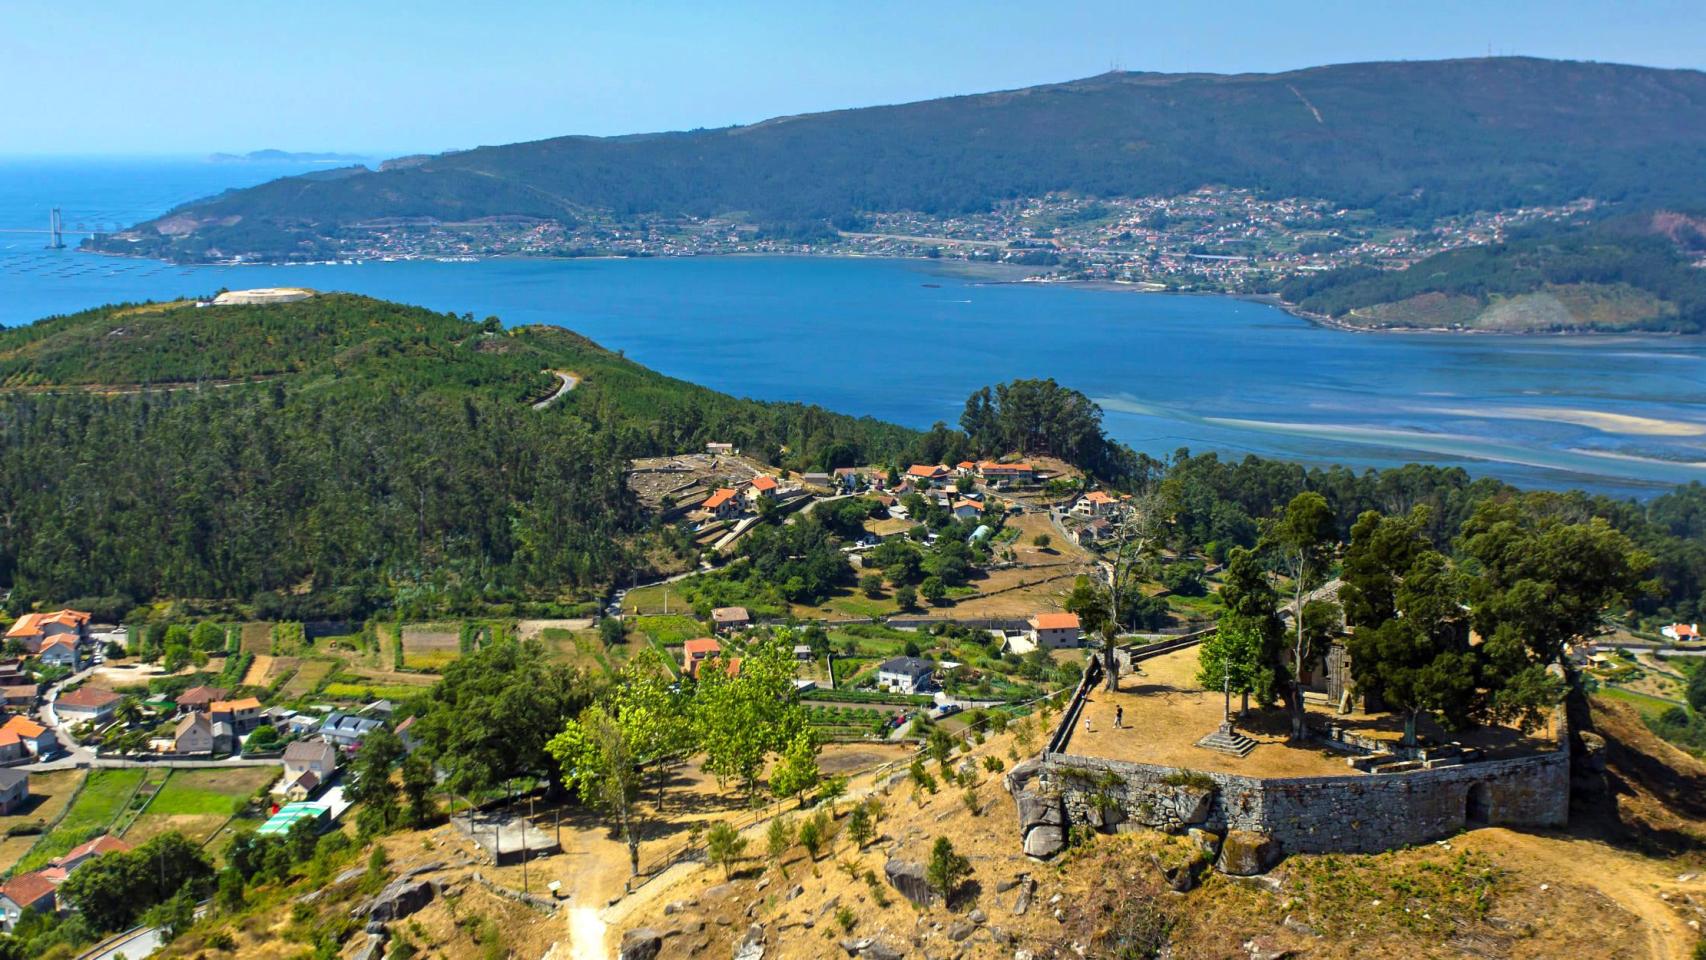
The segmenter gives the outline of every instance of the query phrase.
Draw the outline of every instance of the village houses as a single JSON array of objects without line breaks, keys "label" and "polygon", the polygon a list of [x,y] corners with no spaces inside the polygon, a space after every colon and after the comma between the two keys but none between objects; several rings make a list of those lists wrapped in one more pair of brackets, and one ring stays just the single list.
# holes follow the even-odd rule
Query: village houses
[{"label": "village houses", "polygon": [[68,637],[73,644],[79,643],[86,639],[91,613],[64,609],[50,613],[28,613],[19,617],[6,632],[5,639],[18,642],[25,652],[31,655],[38,655],[49,640],[58,637]]}]

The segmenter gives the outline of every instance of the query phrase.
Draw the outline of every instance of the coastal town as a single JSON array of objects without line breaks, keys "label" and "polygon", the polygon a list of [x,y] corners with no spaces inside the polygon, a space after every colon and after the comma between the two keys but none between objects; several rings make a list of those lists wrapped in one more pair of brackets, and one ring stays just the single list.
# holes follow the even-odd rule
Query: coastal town
[{"label": "coastal town", "polygon": [[912,212],[876,212],[840,229],[777,231],[726,218],[654,217],[621,220],[592,216],[573,225],[518,217],[462,222],[388,220],[350,225],[328,240],[340,260],[475,259],[499,256],[578,257],[661,257],[756,254],[928,258],[1010,268],[1013,279],[1139,284],[1155,289],[1261,293],[1298,274],[1362,265],[1396,270],[1441,251],[1499,243],[1511,230],[1537,224],[1567,222],[1593,213],[1594,199],[1451,216],[1420,227],[1385,224],[1372,211],[1341,208],[1318,198],[1269,198],[1244,188],[1207,187],[1175,197],[1093,198],[1060,194],[997,203],[988,212],[944,217]]}]

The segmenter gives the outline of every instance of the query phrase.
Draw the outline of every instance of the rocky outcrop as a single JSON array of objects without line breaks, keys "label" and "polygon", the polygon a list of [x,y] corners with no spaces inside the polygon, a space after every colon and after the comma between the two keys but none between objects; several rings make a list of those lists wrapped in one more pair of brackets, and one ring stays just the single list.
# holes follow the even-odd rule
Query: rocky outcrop
[{"label": "rocky outcrop", "polygon": [[735,944],[733,952],[733,960],[763,960],[765,953],[765,928],[759,924],[753,924],[748,929],[743,938]]},{"label": "rocky outcrop", "polygon": [[404,879],[395,881],[382,890],[368,906],[366,913],[369,921],[393,922],[413,914],[433,901],[436,891],[434,885],[430,881]]},{"label": "rocky outcrop", "polygon": [[1040,859],[1050,858],[1064,849],[1066,842],[1066,812],[1058,796],[1047,794],[1031,789],[1023,789],[1014,795],[1023,850],[1029,856]]},{"label": "rocky outcrop", "polygon": [[890,859],[885,863],[884,872],[888,883],[910,902],[920,906],[929,906],[936,898],[926,878],[924,865],[915,862],[897,859]]},{"label": "rocky outcrop", "polygon": [[1269,834],[1260,831],[1240,830],[1229,830],[1222,843],[1217,869],[1226,874],[1236,876],[1252,876],[1265,873],[1279,862],[1281,856],[1280,843]]},{"label": "rocky outcrop", "polygon": [[620,943],[618,956],[619,960],[654,960],[661,950],[663,943],[663,935],[660,931],[650,928],[637,928],[625,932]]}]

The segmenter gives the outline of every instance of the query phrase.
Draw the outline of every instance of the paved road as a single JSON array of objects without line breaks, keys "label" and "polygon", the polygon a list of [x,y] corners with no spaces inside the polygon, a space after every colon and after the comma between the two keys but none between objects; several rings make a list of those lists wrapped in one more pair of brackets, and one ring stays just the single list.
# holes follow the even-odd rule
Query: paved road
[{"label": "paved road", "polygon": [[533,404],[532,408],[536,410],[544,409],[564,396],[578,385],[580,378],[575,374],[559,371],[550,371],[562,382],[557,391],[550,396]]}]

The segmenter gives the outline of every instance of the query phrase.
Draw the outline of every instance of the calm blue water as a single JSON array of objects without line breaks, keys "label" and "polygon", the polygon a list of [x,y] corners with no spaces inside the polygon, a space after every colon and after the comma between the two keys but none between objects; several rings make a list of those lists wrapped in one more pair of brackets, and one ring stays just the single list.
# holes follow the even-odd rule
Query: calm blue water
[{"label": "calm blue water", "polygon": [[[0,232],[0,324],[15,324],[108,301],[169,298],[251,286],[290,284],[347,290],[515,323],[554,323],[573,328],[660,371],[740,395],[805,401],[921,427],[939,419],[954,423],[971,389],[1015,377],[1052,376],[1100,401],[1111,434],[1157,456],[1181,447],[1363,467],[1422,461],[1454,465],[1528,486],[1581,487],[1637,496],[1706,476],[1706,338],[1528,338],[1350,334],[1316,327],[1270,307],[1229,299],[986,282],[908,262],[787,258],[707,258],[676,260],[421,262],[301,267],[182,267],[42,250],[44,236]],[[0,161],[0,228],[41,226],[52,203],[63,206],[67,223],[133,222],[190,198],[305,168],[172,162],[83,161],[51,164]]]}]

